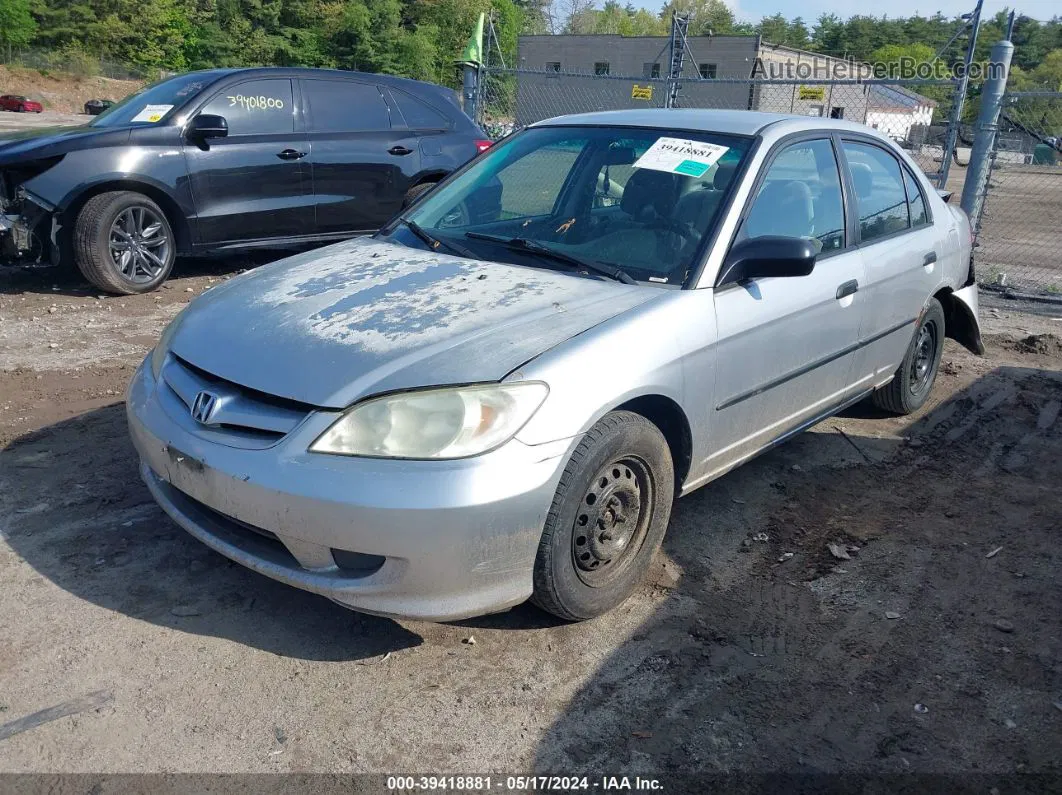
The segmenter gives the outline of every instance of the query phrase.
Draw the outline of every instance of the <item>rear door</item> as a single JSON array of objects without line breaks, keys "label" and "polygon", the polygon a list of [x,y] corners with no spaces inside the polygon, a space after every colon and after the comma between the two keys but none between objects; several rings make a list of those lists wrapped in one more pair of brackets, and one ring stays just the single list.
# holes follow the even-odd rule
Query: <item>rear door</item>
[{"label": "rear door", "polygon": [[420,167],[421,155],[416,136],[406,129],[400,115],[392,110],[384,91],[375,84],[342,78],[305,78],[300,81],[306,106],[311,155],[309,159],[316,205],[316,221],[318,233],[373,232],[401,209],[404,197]]},{"label": "rear door", "polygon": [[312,185],[304,160],[308,150],[306,136],[297,130],[298,117],[291,79],[269,78],[246,81],[225,87],[212,96],[197,112],[225,117],[229,130],[228,137],[198,143],[186,141],[184,150],[197,216],[198,243],[211,245],[239,244],[275,238],[302,236],[312,232],[314,215]]},{"label": "rear door", "polygon": [[938,281],[944,254],[944,241],[933,225],[925,200],[913,178],[886,146],[867,139],[846,138],[841,143],[851,180],[860,250],[864,262],[866,306],[861,336],[864,346],[856,363],[858,385],[877,385],[894,373],[911,341],[917,318]]},{"label": "rear door", "polygon": [[704,463],[706,473],[717,473],[735,465],[791,430],[838,407],[850,390],[865,295],[860,288],[865,278],[862,257],[851,241],[846,220],[844,194],[834,141],[827,133],[783,143],[768,162],[734,241],[773,235],[817,240],[822,247],[811,275],[762,278],[715,288],[714,298],[718,329],[718,349],[715,397],[710,427],[715,429],[711,455]]}]

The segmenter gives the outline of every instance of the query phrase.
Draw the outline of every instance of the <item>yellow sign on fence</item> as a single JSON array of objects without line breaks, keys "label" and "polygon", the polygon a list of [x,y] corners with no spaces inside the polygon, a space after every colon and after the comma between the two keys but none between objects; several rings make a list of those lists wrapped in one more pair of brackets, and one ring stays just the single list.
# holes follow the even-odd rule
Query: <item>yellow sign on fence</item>
[{"label": "yellow sign on fence", "polygon": [[823,101],[825,98],[825,86],[800,86],[798,95],[800,100],[808,100]]},{"label": "yellow sign on fence", "polygon": [[631,94],[632,99],[637,99],[651,101],[653,93],[653,85],[640,86],[634,83]]}]

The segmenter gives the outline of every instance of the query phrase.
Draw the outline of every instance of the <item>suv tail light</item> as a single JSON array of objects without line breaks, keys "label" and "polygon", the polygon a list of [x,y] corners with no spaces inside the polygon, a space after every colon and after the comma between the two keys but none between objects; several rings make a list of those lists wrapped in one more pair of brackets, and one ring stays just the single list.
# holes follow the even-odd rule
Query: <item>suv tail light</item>
[{"label": "suv tail light", "polygon": [[493,142],[489,140],[475,140],[474,143],[476,150],[477,154],[481,153],[485,151],[491,147]]}]

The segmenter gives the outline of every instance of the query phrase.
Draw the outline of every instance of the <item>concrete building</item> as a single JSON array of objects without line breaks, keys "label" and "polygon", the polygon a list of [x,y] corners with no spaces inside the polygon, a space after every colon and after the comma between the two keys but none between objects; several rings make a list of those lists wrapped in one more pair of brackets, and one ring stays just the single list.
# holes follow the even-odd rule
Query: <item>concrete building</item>
[{"label": "concrete building", "polygon": [[[764,42],[757,36],[719,36],[689,36],[676,103],[677,107],[738,108],[848,119],[874,125],[896,137],[906,137],[912,126],[923,123],[927,109],[930,120],[935,103],[910,91],[876,92],[869,86],[852,81],[845,86],[814,81],[850,81],[872,77],[869,65]],[[624,37],[617,35],[524,35],[518,40],[516,124],[521,125],[567,113],[636,107],[665,107],[671,56],[670,37]]]}]

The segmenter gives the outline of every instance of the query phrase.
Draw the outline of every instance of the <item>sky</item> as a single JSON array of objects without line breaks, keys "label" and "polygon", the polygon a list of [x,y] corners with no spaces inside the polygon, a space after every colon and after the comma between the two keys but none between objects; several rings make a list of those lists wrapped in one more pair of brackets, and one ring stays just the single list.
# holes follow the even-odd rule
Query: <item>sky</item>
[{"label": "sky", "polygon": [[[972,11],[976,0],[890,0],[887,4],[868,3],[864,0],[804,0],[800,3],[787,2],[783,0],[724,0],[735,12],[739,19],[747,21],[757,21],[764,16],[769,16],[779,12],[788,18],[800,16],[810,23],[823,13],[834,13],[843,18],[859,14],[880,14],[885,12],[886,5],[888,16],[906,17],[918,13],[927,17],[939,10],[949,17]],[[1012,0],[1011,6],[1026,16],[1047,21],[1054,15],[1062,13],[1058,0]],[[988,18],[1009,5],[1001,0],[985,0],[983,15]],[[653,11],[659,11],[666,0],[643,0],[640,4]]]}]

